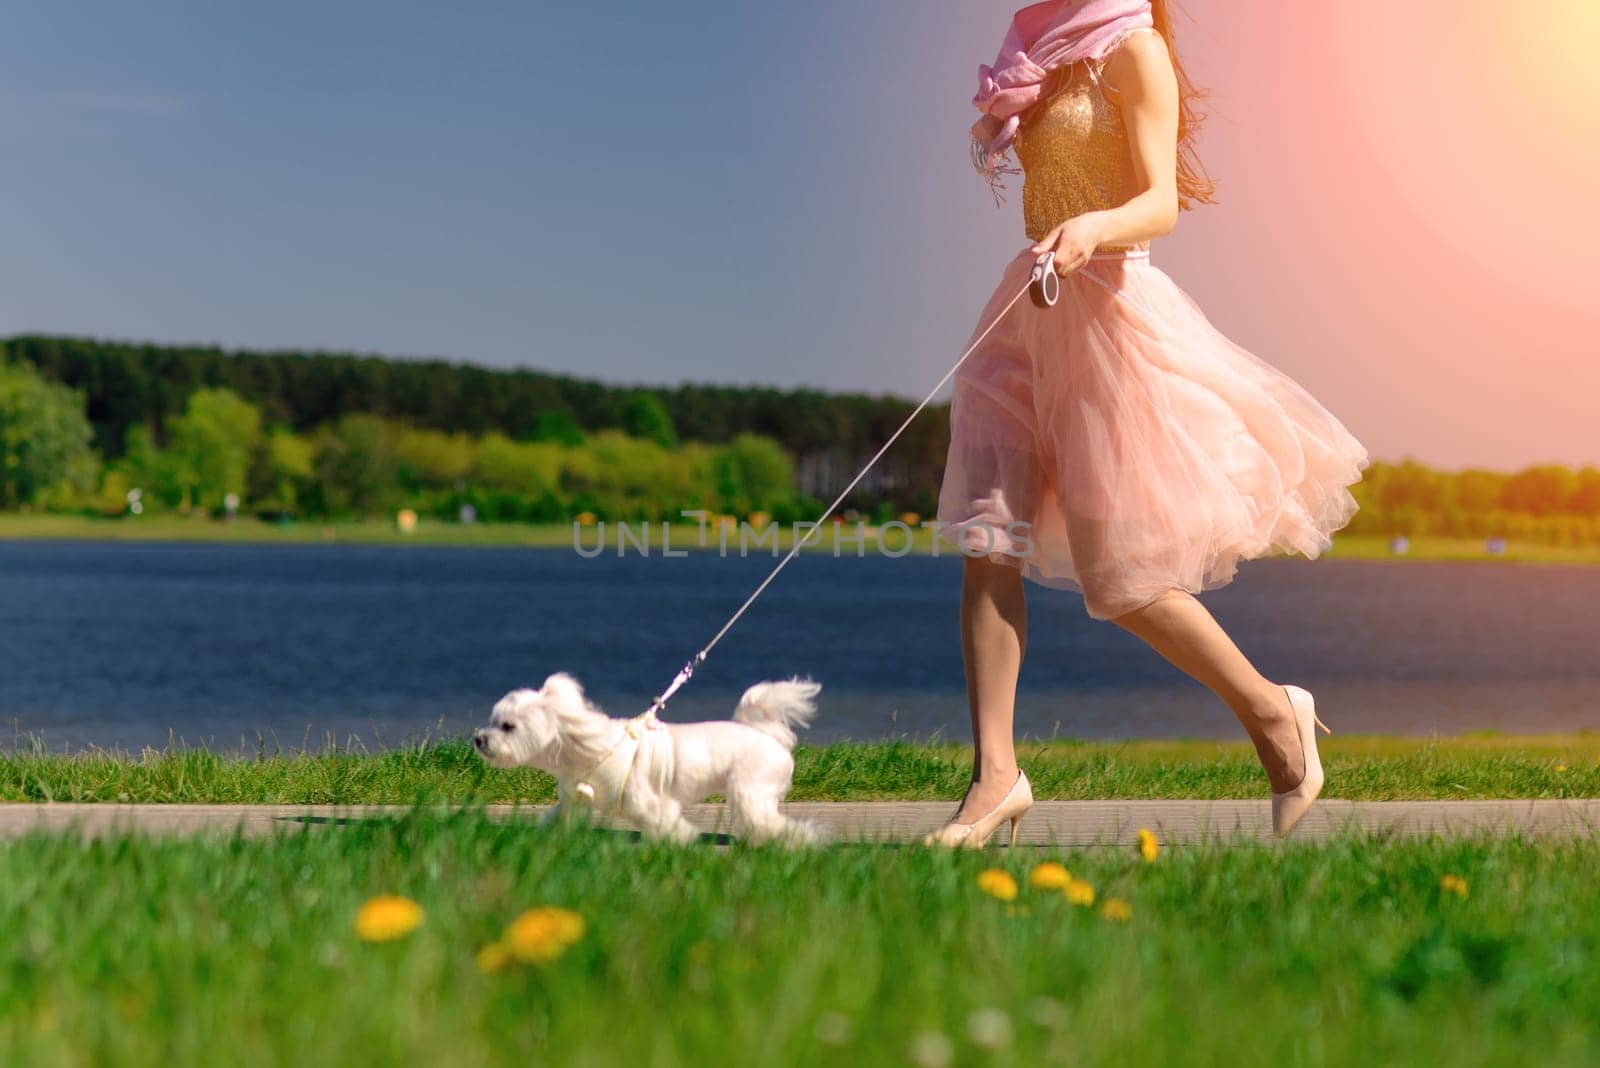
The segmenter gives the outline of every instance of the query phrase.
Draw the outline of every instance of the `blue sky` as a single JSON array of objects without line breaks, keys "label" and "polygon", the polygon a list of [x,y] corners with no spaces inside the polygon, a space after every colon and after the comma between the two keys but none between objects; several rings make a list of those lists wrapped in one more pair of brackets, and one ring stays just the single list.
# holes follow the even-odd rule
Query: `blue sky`
[{"label": "blue sky", "polygon": [[[912,330],[949,349],[1017,235],[998,225],[962,158],[972,60],[949,25],[919,26],[906,43],[928,63],[904,63],[891,80],[873,62],[885,36],[913,3],[742,4],[697,1],[598,14],[586,4],[41,4],[25,9],[0,44],[0,107],[12,159],[0,186],[20,212],[2,280],[4,327],[255,346],[327,347],[536,365],[621,380],[770,381],[845,388],[902,386],[898,375],[864,365],[861,347],[906,342],[874,310],[883,288],[912,262],[984,242],[957,291],[966,299]],[[938,219],[959,208],[969,217],[957,241]],[[929,306],[906,292],[897,309],[915,318]],[[917,78],[938,79],[938,91],[919,93]]]},{"label": "blue sky", "polygon": [[[965,157],[975,66],[991,58],[1012,8],[985,0],[623,3],[87,3],[58,1],[13,6],[0,42],[0,191],[8,207],[0,269],[0,333],[39,331],[238,347],[348,350],[531,366],[621,382],[751,382],[920,395],[957,355],[1005,261],[1024,244],[1016,200],[997,211]],[[1385,128],[1340,124],[1391,113],[1347,101],[1404,74],[1403,56],[1431,21],[1424,10],[1376,44],[1362,28],[1388,8],[1378,0],[1335,5],[1208,5],[1179,42],[1194,75],[1214,91],[1204,150],[1224,202],[1188,216],[1155,256],[1227,334],[1312,388],[1380,456],[1454,464],[1600,460],[1584,382],[1552,393],[1506,354],[1534,347],[1565,375],[1599,377],[1589,282],[1547,257],[1507,260],[1528,248],[1526,233],[1457,235],[1422,198],[1400,196],[1408,176],[1348,162],[1417,157],[1403,148],[1374,149]],[[1480,83],[1485,58],[1469,40],[1449,56],[1462,85]],[[1474,374],[1447,406],[1421,403],[1465,364]],[[1586,215],[1559,246],[1592,249],[1596,223]],[[1494,320],[1464,320],[1462,307],[1493,308]],[[1392,208],[1380,224],[1361,215],[1380,202]],[[1557,203],[1531,182],[1528,203]],[[1440,159],[1457,177],[1476,170]],[[1506,159],[1491,143],[1472,152]]]}]

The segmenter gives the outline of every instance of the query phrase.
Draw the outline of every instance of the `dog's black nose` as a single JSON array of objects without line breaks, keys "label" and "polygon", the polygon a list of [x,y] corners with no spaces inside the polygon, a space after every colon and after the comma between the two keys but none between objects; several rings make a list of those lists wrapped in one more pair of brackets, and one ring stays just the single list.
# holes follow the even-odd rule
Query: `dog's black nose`
[{"label": "dog's black nose", "polygon": [[486,742],[486,731],[480,730],[474,734],[474,744],[479,749],[483,748]]}]

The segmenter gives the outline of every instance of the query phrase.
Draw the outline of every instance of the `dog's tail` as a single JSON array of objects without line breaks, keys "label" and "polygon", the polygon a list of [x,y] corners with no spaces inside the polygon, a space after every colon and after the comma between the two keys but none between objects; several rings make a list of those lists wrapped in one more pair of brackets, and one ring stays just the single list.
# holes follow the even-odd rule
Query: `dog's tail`
[{"label": "dog's tail", "polygon": [[745,692],[733,714],[733,719],[771,736],[787,749],[792,749],[796,741],[795,729],[807,727],[816,713],[815,698],[822,687],[816,682],[794,678],[786,681],[758,683]]}]

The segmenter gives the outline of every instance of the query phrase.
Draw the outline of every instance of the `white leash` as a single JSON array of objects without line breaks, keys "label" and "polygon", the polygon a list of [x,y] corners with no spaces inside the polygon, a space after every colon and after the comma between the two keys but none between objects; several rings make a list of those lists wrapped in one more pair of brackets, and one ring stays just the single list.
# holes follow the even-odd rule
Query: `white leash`
[{"label": "white leash", "polygon": [[830,517],[871,469],[952,378],[976,349],[1025,293],[1031,294],[1034,304],[1042,308],[1053,306],[1058,299],[1060,280],[1053,267],[1054,252],[1046,252],[1037,259],[1026,285],[1015,294],[954,364],[805,533],[704,647],[687,662],[668,686],[635,721],[645,726],[652,724],[669,699],[690,680],[695,669],[705,661],[712,648],[719,642]]}]

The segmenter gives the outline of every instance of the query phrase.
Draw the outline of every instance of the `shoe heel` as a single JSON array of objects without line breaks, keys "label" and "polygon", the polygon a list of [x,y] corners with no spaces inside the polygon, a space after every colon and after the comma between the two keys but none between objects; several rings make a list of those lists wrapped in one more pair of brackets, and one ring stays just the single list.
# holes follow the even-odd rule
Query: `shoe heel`
[{"label": "shoe heel", "polygon": [[1328,727],[1314,714],[1313,716],[1316,727],[1320,729],[1325,735],[1331,735],[1331,729]]},{"label": "shoe heel", "polygon": [[1016,847],[1020,824],[1022,816],[1018,815],[1011,818],[1010,823],[1009,847]]}]

